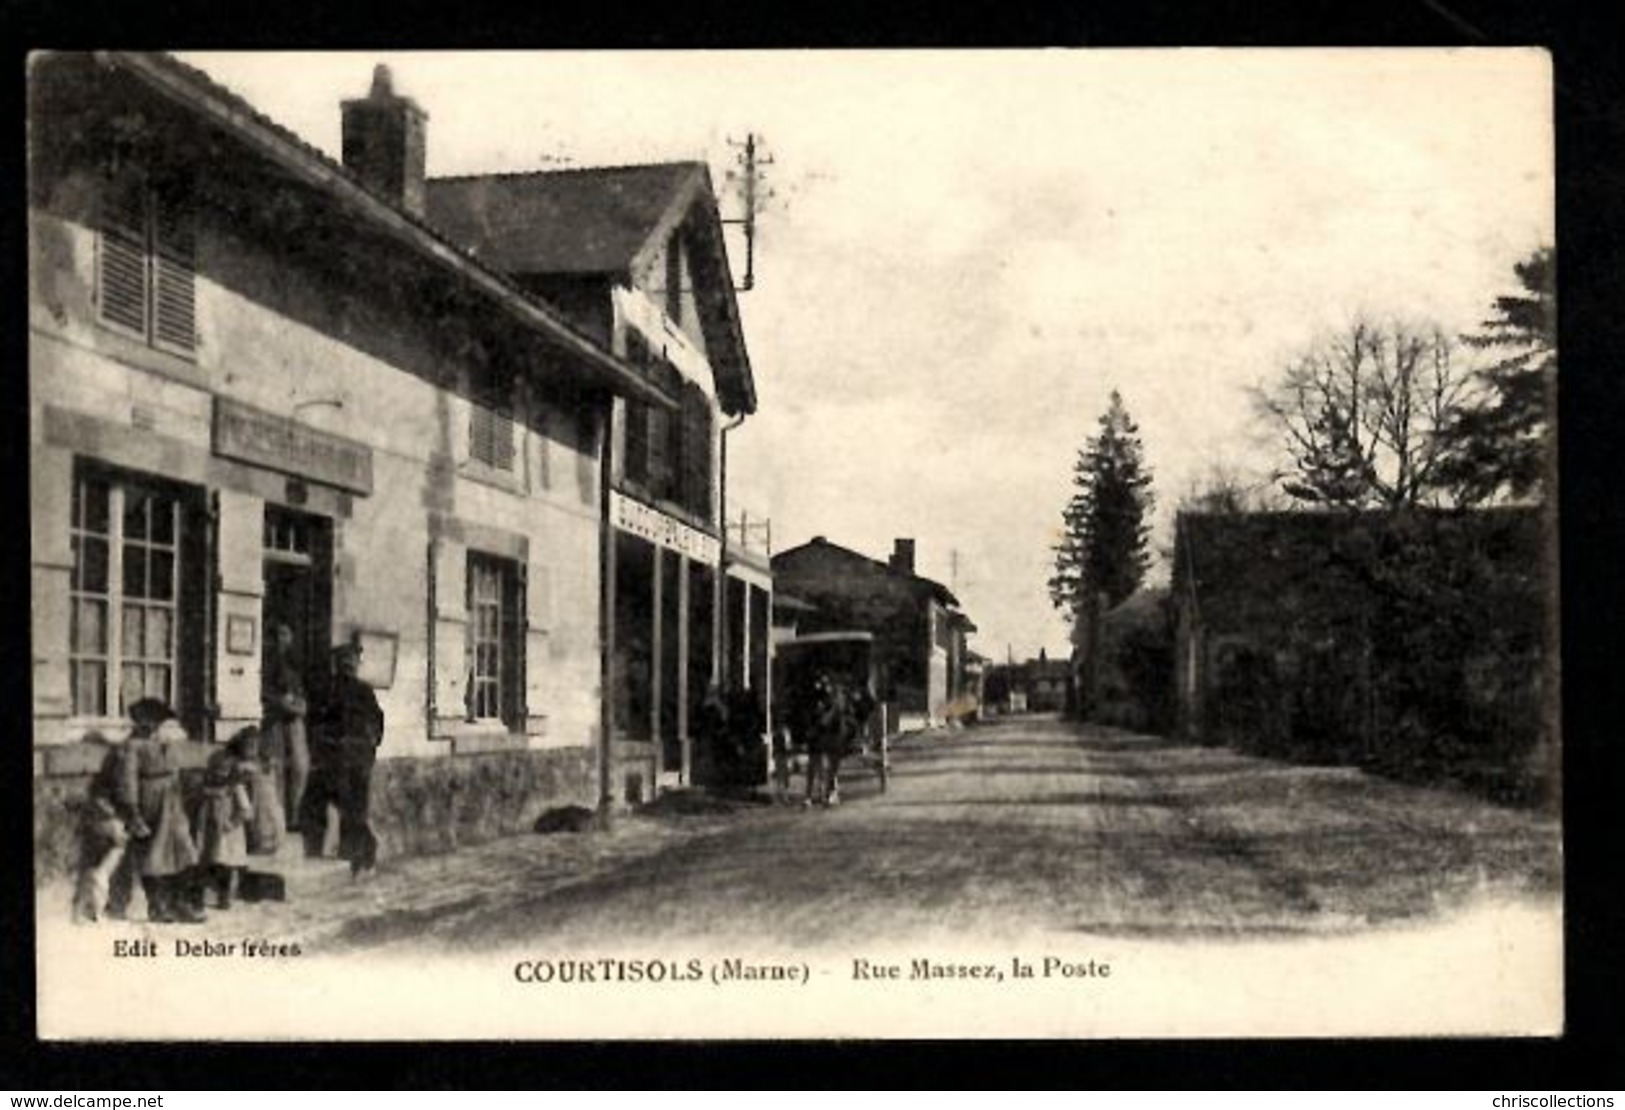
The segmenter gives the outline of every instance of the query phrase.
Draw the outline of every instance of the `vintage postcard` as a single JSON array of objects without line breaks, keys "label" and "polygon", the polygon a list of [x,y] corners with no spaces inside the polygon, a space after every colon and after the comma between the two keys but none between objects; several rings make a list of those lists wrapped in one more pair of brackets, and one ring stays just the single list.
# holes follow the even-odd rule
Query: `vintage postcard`
[{"label": "vintage postcard", "polygon": [[38,1021],[44,1039],[1142,1038],[1559,1035],[1564,1026],[1553,416],[1556,367],[1552,70],[1539,49],[440,53],[36,53],[28,64],[29,426]]}]

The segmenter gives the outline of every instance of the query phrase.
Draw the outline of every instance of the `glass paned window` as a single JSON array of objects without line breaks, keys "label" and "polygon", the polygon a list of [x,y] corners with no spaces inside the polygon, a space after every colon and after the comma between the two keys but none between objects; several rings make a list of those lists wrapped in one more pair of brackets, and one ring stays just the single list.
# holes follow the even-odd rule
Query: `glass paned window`
[{"label": "glass paned window", "polygon": [[520,660],[519,584],[518,565],[513,561],[473,552],[469,554],[467,582],[469,623],[469,714],[473,719],[502,721],[518,728],[520,694],[523,678]]},{"label": "glass paned window", "polygon": [[74,563],[70,581],[70,682],[75,715],[122,714],[131,702],[147,695],[175,704],[176,627],[180,580],[181,500],[174,492],[99,474],[82,474],[76,478],[72,502],[71,541]]},{"label": "glass paned window", "polygon": [[263,529],[263,547],[267,552],[295,556],[310,556],[310,529],[307,521],[289,515],[277,514],[268,514]]}]

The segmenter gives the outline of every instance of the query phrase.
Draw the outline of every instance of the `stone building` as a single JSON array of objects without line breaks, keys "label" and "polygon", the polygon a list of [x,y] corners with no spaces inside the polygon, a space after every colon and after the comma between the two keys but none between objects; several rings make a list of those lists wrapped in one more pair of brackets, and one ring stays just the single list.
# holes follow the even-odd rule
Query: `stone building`
[{"label": "stone building", "polygon": [[699,162],[681,162],[430,179],[427,186],[428,217],[481,260],[559,310],[680,403],[675,411],[636,396],[616,400],[608,508],[614,536],[606,581],[616,791],[628,802],[644,801],[658,785],[702,783],[709,759],[696,759],[695,711],[713,682],[724,695],[746,689],[765,716],[769,706],[772,580],[766,553],[746,543],[754,534],[742,528],[730,544],[726,519],[726,435],[756,409],[755,387],[724,243],[723,226],[708,170]]},{"label": "stone building", "polygon": [[387,853],[430,849],[524,827],[544,805],[599,802],[611,778],[603,752],[603,581],[615,548],[609,445],[618,403],[679,412],[682,393],[435,228],[424,213],[425,114],[379,70],[369,95],[343,104],[344,165],[336,163],[198,72],[161,54],[44,55],[30,69],[29,369],[36,839],[44,871],[66,851],[60,801],[81,787],[100,750],[87,736],[119,737],[124,707],[144,694],[172,702],[194,739],[217,742],[261,715],[262,654],[269,625],[289,625],[311,694],[321,696],[331,643],[356,640],[388,721],[374,781],[376,823]]},{"label": "stone building", "polygon": [[873,633],[882,689],[876,693],[896,716],[897,727],[907,729],[945,725],[951,715],[969,716],[976,708],[965,703],[974,688],[966,640],[975,627],[947,587],[915,573],[915,544],[912,539],[898,538],[888,562],[880,562],[818,536],[807,543],[772,556],[774,585],[815,607],[797,621],[800,632],[865,631]]}]

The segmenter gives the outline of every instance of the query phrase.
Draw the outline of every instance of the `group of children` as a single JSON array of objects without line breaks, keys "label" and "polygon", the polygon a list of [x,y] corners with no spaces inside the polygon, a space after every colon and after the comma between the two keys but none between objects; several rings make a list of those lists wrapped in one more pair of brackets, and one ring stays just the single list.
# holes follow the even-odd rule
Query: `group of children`
[{"label": "group of children", "polygon": [[145,894],[149,921],[194,923],[203,921],[205,895],[212,893],[216,908],[229,909],[252,856],[274,855],[279,846],[285,821],[276,774],[262,761],[260,728],[247,726],[209,756],[203,771],[201,790],[189,801],[182,789],[178,745],[190,742],[166,704],[147,697],[128,708],[132,728],[125,743],[111,747],[92,781],[82,814],[79,869],[73,908],[76,921],[126,917],[137,877]]}]

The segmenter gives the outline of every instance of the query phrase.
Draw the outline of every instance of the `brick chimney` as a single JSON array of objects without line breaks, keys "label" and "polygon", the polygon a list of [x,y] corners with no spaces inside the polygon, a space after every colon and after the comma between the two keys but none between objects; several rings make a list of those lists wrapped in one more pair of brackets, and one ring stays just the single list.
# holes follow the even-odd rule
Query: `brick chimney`
[{"label": "brick chimney", "polygon": [[342,160],[345,167],[360,178],[372,191],[421,217],[425,210],[426,114],[412,99],[395,95],[390,71],[387,65],[376,65],[368,97],[342,101]]},{"label": "brick chimney", "polygon": [[891,556],[889,564],[892,569],[911,575],[915,573],[915,540],[911,538],[897,538],[894,542],[894,550]]}]

